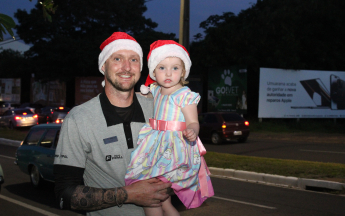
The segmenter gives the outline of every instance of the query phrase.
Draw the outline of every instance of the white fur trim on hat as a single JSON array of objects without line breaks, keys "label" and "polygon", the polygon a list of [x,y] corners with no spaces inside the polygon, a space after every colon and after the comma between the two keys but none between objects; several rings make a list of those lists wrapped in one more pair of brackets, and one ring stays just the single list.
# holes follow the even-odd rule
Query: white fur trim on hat
[{"label": "white fur trim on hat", "polygon": [[150,88],[144,85],[141,85],[140,88],[140,92],[145,95],[149,93],[150,90],[148,89]]},{"label": "white fur trim on hat", "polygon": [[107,59],[115,52],[121,50],[131,50],[137,53],[140,57],[140,64],[141,68],[140,71],[142,70],[143,62],[143,54],[141,46],[135,41],[128,39],[118,39],[113,41],[104,47],[99,56],[98,67],[99,65],[99,70],[103,75],[104,73],[104,71],[102,71],[102,67]]},{"label": "white fur trim on hat", "polygon": [[183,48],[177,45],[173,44],[168,44],[157,47],[153,50],[152,51],[150,56],[148,60],[149,73],[150,77],[154,80],[156,80],[153,74],[153,72],[158,64],[163,60],[168,57],[177,57],[181,59],[184,63],[186,72],[184,77],[186,80],[188,76],[190,71],[191,65],[192,64],[188,54]]}]

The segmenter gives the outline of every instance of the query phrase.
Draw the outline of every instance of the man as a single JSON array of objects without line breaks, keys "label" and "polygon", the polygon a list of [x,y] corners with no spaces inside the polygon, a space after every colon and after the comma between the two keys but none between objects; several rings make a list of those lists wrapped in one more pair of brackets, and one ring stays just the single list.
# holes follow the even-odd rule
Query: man
[{"label": "man", "polygon": [[144,215],[144,210],[139,206],[159,206],[168,196],[167,191],[171,184],[162,182],[157,179],[152,179],[145,181],[141,181],[129,186],[125,186],[124,179],[131,152],[137,147],[137,136],[142,126],[153,114],[153,99],[148,99],[134,93],[134,86],[139,80],[142,67],[142,49],[135,39],[125,33],[116,32],[100,45],[101,51],[99,57],[99,71],[105,75],[104,91],[99,95],[85,103],[72,109],[63,122],[58,145],[56,151],[54,166],[55,184],[55,192],[61,209],[86,210],[88,215]]}]

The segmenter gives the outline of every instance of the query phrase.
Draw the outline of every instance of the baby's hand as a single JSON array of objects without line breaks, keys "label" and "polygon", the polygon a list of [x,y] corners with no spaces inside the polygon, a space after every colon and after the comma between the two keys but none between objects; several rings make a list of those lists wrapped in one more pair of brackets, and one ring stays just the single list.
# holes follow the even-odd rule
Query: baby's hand
[{"label": "baby's hand", "polygon": [[184,137],[190,142],[192,142],[196,140],[197,136],[194,130],[192,129],[185,129],[183,132]]}]

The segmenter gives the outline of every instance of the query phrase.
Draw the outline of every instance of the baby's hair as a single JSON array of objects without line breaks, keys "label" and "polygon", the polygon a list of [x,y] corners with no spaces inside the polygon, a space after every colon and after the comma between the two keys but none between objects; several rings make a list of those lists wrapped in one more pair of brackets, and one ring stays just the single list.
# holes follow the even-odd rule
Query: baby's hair
[{"label": "baby's hair", "polygon": [[186,73],[184,61],[181,60],[183,67],[182,75],[179,83],[183,86],[184,86],[190,82],[186,81],[184,77],[185,77],[185,73]]}]

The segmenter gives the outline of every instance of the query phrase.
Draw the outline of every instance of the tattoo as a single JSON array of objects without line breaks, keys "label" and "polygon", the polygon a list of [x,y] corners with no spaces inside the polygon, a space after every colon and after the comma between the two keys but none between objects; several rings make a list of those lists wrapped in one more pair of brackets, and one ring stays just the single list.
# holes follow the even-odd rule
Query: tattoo
[{"label": "tattoo", "polygon": [[117,198],[117,203],[120,205],[126,202],[128,198],[128,196],[127,191],[123,188],[118,188],[117,195],[116,200]]},{"label": "tattoo", "polygon": [[[71,201],[71,208],[75,210],[83,210],[90,211],[103,209],[117,205],[114,197],[115,193],[114,189],[106,189],[96,188],[85,186],[77,186],[77,187],[72,196]],[[128,197],[127,192],[124,188],[119,187],[117,194],[117,202],[122,204],[126,201]]]}]

